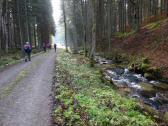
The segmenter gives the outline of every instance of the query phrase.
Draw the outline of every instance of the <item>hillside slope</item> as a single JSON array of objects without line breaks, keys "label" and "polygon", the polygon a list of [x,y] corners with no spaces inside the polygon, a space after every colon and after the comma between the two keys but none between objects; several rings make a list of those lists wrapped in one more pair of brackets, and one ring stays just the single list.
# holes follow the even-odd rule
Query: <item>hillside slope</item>
[{"label": "hillside slope", "polygon": [[164,20],[156,22],[149,24],[146,26],[141,28],[139,32],[140,33],[133,34],[126,36],[127,35],[123,36],[122,35],[118,36],[112,40],[112,45],[111,49],[113,50],[117,50],[123,53],[130,55],[142,56],[148,58],[150,61],[152,66],[155,67],[161,68],[164,77],[168,78],[168,19],[167,19],[165,20]]}]

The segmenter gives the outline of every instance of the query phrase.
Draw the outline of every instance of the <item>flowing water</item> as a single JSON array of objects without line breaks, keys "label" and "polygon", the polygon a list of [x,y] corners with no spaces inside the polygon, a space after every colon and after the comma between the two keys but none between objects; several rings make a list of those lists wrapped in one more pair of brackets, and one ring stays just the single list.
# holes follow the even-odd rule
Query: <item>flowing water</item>
[{"label": "flowing water", "polygon": [[[129,93],[129,96],[133,98],[136,98],[141,100],[146,104],[151,106],[157,110],[163,111],[167,111],[168,113],[168,84],[162,83],[158,81],[150,81],[148,80],[140,74],[137,74],[133,72],[130,72],[127,68],[115,67],[117,68],[106,69],[105,74],[106,79],[111,80],[113,81],[114,85],[120,88],[128,88],[132,89],[131,93]],[[97,61],[97,63],[101,65],[106,64],[112,64],[113,62],[104,58],[97,57],[95,60]]]}]

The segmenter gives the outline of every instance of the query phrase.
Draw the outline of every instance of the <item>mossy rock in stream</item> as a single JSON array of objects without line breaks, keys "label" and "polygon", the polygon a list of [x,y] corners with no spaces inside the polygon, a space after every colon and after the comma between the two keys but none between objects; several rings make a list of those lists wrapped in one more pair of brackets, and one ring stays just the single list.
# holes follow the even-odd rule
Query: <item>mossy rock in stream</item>
[{"label": "mossy rock in stream", "polygon": [[151,80],[156,80],[157,78],[151,73],[145,73],[144,76],[146,79]]},{"label": "mossy rock in stream", "polygon": [[165,78],[163,77],[159,79],[160,82],[168,84],[168,78]]},{"label": "mossy rock in stream", "polygon": [[[159,83],[159,84],[154,85],[155,88],[159,90],[167,91],[168,89],[168,84],[163,83]],[[168,98],[168,93],[167,96]]]},{"label": "mossy rock in stream", "polygon": [[151,98],[151,97],[155,97],[157,90],[152,84],[146,83],[141,83],[140,85],[142,89],[141,88],[140,94],[143,96]]},{"label": "mossy rock in stream", "polygon": [[155,79],[159,79],[162,78],[161,71],[161,69],[159,68],[154,67],[150,67],[147,71],[147,72],[152,74],[155,78]]},{"label": "mossy rock in stream", "polygon": [[137,63],[133,63],[129,66],[128,70],[129,68],[129,71],[134,72],[140,74],[142,74],[141,65],[142,64]]},{"label": "mossy rock in stream", "polygon": [[164,115],[164,120],[168,125],[168,113],[167,111]]},{"label": "mossy rock in stream", "polygon": [[116,68],[116,65],[114,64],[104,64],[106,65],[101,65],[101,68],[105,69],[104,70],[104,71],[108,69],[115,68]]},{"label": "mossy rock in stream", "polygon": [[141,73],[143,73],[147,72],[150,67],[150,65],[145,63],[142,63],[139,69],[143,72]]},{"label": "mossy rock in stream", "polygon": [[134,62],[130,65],[129,70],[139,74],[143,74],[147,72],[150,67],[150,63],[148,59],[146,58],[142,58],[142,59],[134,61],[132,61]]},{"label": "mossy rock in stream", "polygon": [[151,68],[150,63],[148,59],[146,58],[142,59],[141,60],[136,62],[136,61],[131,64],[128,69],[130,70],[128,71],[134,72],[138,74],[142,74],[143,76],[149,80],[160,80],[162,77],[161,70],[160,68],[152,67]]},{"label": "mossy rock in stream", "polygon": [[145,69],[147,70],[144,69],[144,73],[145,71],[144,76],[145,77],[149,80],[156,80],[162,78],[161,74],[161,70],[159,68],[151,67],[149,68]]},{"label": "mossy rock in stream", "polygon": [[142,90],[152,92],[150,91],[155,91],[155,89],[153,85],[148,83],[141,83],[140,85],[142,88]]},{"label": "mossy rock in stream", "polygon": [[142,63],[146,64],[150,64],[150,62],[148,58],[142,58]]}]

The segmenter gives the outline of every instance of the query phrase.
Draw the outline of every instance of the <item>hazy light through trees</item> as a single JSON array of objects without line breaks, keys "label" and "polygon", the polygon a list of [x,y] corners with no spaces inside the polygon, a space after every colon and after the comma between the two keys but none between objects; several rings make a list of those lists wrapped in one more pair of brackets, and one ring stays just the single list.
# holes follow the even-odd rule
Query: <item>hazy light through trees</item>
[{"label": "hazy light through trees", "polygon": [[55,43],[64,43],[64,32],[63,27],[60,23],[61,13],[62,15],[61,8],[61,4],[60,0],[52,0],[53,11],[53,15],[56,25],[56,35],[54,39]]}]

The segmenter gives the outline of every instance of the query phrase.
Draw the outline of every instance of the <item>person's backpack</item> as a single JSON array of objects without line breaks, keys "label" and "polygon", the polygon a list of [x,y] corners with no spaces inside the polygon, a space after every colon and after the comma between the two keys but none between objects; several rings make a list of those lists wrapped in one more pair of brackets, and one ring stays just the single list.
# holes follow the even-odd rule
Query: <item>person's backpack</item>
[{"label": "person's backpack", "polygon": [[32,49],[31,49],[30,45],[26,45],[24,48],[24,49],[26,53],[30,53]]}]

